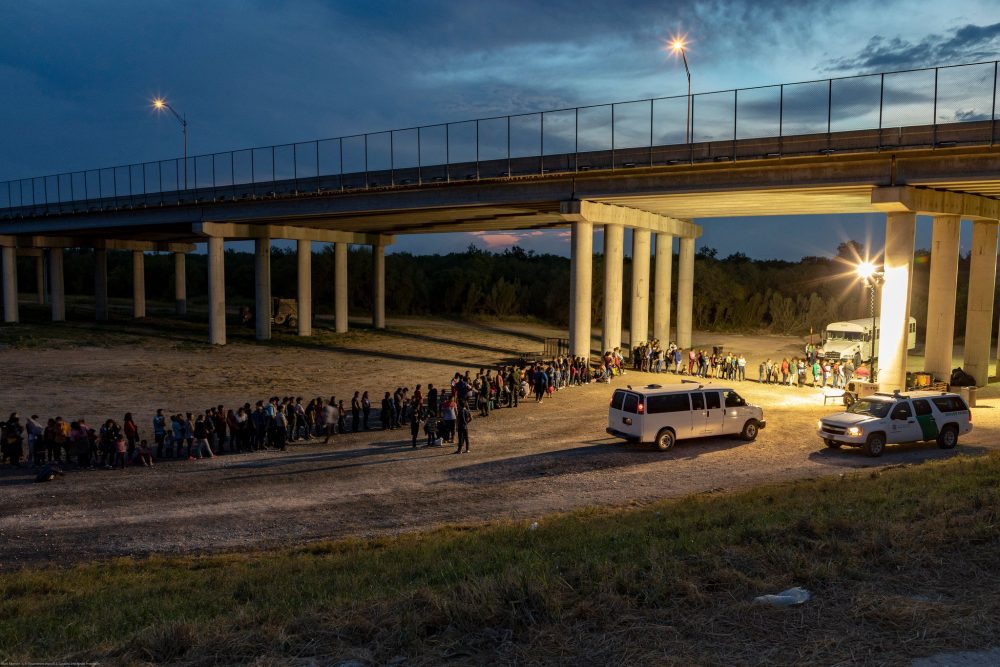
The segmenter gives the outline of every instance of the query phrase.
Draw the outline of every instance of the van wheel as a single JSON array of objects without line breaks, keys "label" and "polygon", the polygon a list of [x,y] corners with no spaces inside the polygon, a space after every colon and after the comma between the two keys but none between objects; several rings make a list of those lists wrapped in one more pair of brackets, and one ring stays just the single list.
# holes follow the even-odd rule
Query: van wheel
[{"label": "van wheel", "polygon": [[748,420],[745,424],[741,432],[741,438],[746,441],[752,442],[756,439],[759,431],[758,423],[754,420]]},{"label": "van wheel", "polygon": [[862,449],[866,455],[872,457],[878,457],[883,454],[886,442],[885,435],[880,433],[873,433],[868,438]]},{"label": "van wheel", "polygon": [[957,429],[953,426],[949,425],[942,430],[937,439],[938,446],[943,449],[952,449],[957,445],[958,439]]},{"label": "van wheel", "polygon": [[842,447],[842,443],[835,441],[831,439],[823,439],[826,446],[833,449],[838,449]]},{"label": "van wheel", "polygon": [[663,429],[656,436],[655,444],[660,451],[667,451],[673,448],[675,443],[675,435],[673,431],[669,429]]}]

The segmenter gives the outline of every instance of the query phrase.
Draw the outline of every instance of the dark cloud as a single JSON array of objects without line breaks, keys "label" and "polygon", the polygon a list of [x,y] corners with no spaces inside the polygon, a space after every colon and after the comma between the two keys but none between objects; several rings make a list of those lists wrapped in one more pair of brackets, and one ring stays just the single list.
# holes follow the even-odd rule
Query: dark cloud
[{"label": "dark cloud", "polygon": [[950,33],[929,35],[915,42],[897,36],[889,38],[879,35],[873,36],[862,50],[852,56],[834,59],[825,72],[876,72],[965,63],[996,59],[1000,50],[1000,22],[989,25],[976,25],[970,24],[954,29]]}]

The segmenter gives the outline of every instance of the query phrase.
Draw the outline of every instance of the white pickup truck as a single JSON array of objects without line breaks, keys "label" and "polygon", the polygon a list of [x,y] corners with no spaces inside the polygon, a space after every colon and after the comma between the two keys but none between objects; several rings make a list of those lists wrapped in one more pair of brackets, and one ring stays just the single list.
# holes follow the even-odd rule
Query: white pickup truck
[{"label": "white pickup truck", "polygon": [[818,424],[818,435],[828,447],[838,448],[844,445],[859,447],[869,456],[881,456],[887,444],[894,444],[935,440],[941,448],[950,449],[957,445],[959,436],[972,431],[972,418],[970,408],[958,394],[932,391],[914,391],[906,394],[896,392],[891,394],[877,393],[857,400],[846,411],[822,418]]}]

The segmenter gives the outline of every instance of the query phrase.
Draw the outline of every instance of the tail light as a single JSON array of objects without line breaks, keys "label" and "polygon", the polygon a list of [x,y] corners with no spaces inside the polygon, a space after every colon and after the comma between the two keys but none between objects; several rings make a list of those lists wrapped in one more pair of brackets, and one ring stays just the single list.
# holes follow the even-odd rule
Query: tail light
[{"label": "tail light", "polygon": [[640,401],[637,406],[637,410],[638,414],[643,414],[644,412],[644,402]]}]

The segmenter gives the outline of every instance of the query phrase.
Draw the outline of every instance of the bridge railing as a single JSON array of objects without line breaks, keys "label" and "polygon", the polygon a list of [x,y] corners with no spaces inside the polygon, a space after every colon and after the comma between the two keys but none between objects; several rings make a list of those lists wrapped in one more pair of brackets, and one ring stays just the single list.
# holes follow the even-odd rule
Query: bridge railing
[{"label": "bridge railing", "polygon": [[685,162],[734,160],[827,152],[995,143],[996,135],[998,61],[818,80],[508,115],[239,150],[0,182],[0,217],[14,218],[52,214],[310,194],[551,173],[628,168]]}]

